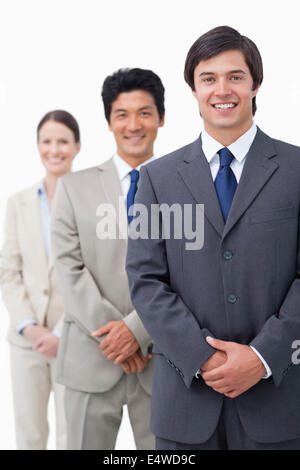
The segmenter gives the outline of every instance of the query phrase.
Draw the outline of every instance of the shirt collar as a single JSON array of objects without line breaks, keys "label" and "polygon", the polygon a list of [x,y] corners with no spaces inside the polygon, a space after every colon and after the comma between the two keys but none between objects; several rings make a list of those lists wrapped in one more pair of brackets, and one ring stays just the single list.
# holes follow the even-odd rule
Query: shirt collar
[{"label": "shirt collar", "polygon": [[37,193],[39,197],[45,196],[46,194],[45,184],[45,180],[44,179],[42,180],[41,181],[38,186]]},{"label": "shirt collar", "polygon": [[[249,130],[241,136],[234,142],[227,147],[239,162],[242,162],[249,150],[252,144],[257,132],[257,127],[253,121],[253,123]],[[208,134],[206,130],[204,129],[201,134],[202,142],[202,148],[205,155],[209,163],[221,148],[225,147]]]},{"label": "shirt collar", "polygon": [[[116,152],[113,156],[113,160],[117,170],[120,180],[121,182],[133,169],[127,162],[118,155]],[[157,157],[153,156],[141,164],[136,167],[136,170],[140,170],[141,166],[147,164],[152,161]]]}]

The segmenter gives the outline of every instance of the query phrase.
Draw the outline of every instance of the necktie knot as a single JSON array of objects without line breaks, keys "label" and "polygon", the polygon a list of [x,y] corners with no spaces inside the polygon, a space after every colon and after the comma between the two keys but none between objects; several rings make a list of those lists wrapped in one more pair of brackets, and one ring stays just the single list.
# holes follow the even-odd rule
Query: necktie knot
[{"label": "necktie knot", "polygon": [[226,166],[230,166],[231,163],[234,157],[230,150],[226,147],[225,147],[218,151],[218,153],[220,158],[220,166],[222,167]]},{"label": "necktie knot", "polygon": [[139,178],[139,171],[135,169],[133,170],[129,173],[131,178],[131,183],[137,183]]}]

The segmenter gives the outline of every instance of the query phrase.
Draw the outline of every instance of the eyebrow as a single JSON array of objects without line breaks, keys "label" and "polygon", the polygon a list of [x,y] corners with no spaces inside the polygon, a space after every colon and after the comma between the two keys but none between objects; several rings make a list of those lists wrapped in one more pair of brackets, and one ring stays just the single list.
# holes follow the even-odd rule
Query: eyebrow
[{"label": "eyebrow", "polygon": [[[144,111],[142,110],[152,109],[155,107],[151,105],[147,105],[145,106],[144,106],[138,109],[138,111]],[[122,112],[126,112],[129,110],[121,108],[117,108],[117,109],[113,111],[115,113]]]},{"label": "eyebrow", "polygon": [[[236,69],[238,70],[232,70],[227,73],[230,74],[236,73],[236,74],[240,73],[246,75],[246,72],[241,69]],[[199,76],[199,77],[204,76],[208,76],[206,75],[212,76],[210,75],[215,75],[215,73],[213,72],[202,72]]]}]

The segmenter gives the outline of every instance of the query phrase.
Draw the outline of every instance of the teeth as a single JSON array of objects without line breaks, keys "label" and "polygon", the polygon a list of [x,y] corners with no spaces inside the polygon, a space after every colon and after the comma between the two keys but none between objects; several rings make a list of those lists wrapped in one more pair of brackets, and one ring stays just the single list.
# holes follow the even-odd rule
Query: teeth
[{"label": "teeth", "polygon": [[226,103],[228,104],[215,104],[214,107],[222,109],[232,108],[235,107],[235,104],[231,103]]}]

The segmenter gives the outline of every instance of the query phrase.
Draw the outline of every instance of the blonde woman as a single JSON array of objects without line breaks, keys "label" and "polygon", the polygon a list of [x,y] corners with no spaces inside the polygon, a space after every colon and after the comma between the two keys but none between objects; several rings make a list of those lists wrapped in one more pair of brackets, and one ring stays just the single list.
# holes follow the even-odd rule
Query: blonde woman
[{"label": "blonde woman", "polygon": [[4,242],[1,254],[0,277],[3,299],[10,316],[10,326],[8,334],[8,340],[10,344],[10,354],[17,448],[24,450],[41,450],[47,448],[48,430],[47,411],[50,393],[53,392],[56,412],[56,449],[64,449],[66,445],[64,406],[64,387],[54,382],[56,357],[59,341],[63,310],[63,303],[54,277],[51,259],[50,230],[51,207],[58,178],[71,170],[71,166],[74,158],[80,150],[80,136],[78,124],[72,115],[62,110],[56,110],[46,114],[40,122],[37,129],[37,145],[45,172],[44,178],[36,184],[15,194],[8,199],[5,226]]}]

